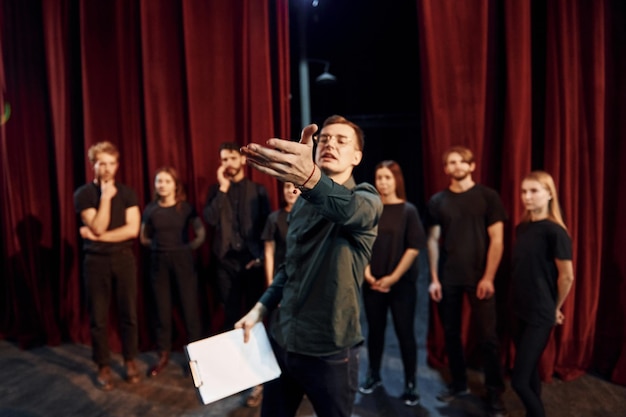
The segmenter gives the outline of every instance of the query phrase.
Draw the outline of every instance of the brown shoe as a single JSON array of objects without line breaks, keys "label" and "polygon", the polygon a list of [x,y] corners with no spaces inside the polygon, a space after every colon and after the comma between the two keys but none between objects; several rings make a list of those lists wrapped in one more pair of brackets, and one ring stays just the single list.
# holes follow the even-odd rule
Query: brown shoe
[{"label": "brown shoe", "polygon": [[170,354],[168,351],[164,351],[160,353],[158,363],[151,368],[150,369],[148,373],[148,376],[153,377],[155,377],[165,368],[169,361]]},{"label": "brown shoe", "polygon": [[112,376],[111,370],[110,366],[106,365],[100,365],[99,368],[96,380],[96,385],[101,389],[105,391],[109,391],[113,389]]},{"label": "brown shoe", "polygon": [[139,382],[140,378],[138,370],[136,364],[134,360],[128,360],[125,362],[126,374],[126,380],[128,383],[135,384]]}]

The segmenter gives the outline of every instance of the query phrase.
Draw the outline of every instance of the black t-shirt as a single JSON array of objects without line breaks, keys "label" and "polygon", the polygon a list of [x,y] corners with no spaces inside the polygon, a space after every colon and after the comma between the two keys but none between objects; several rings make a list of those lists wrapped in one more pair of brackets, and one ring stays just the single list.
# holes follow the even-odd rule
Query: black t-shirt
[{"label": "black t-shirt", "polygon": [[153,200],[146,208],[143,213],[142,220],[147,236],[151,238],[152,242],[151,250],[156,251],[166,251],[187,249],[189,241],[189,228],[194,218],[198,217],[197,213],[194,207],[186,201],[181,202],[180,205],[176,205],[168,207],[163,207]]},{"label": "black t-shirt", "polygon": [[434,195],[429,202],[428,209],[427,223],[429,227],[437,225],[441,226],[441,235],[442,239],[439,260],[439,277],[443,285],[476,285],[484,273],[489,242],[488,227],[499,221],[505,221],[507,217],[504,207],[499,196],[495,190],[477,183],[465,192],[457,193],[446,189]]},{"label": "black t-shirt", "polygon": [[[399,204],[389,204],[385,205],[378,224],[378,234],[372,250],[372,255],[370,263],[370,268],[372,275],[378,278],[392,273],[407,248],[419,249],[426,247],[426,237],[416,207],[407,201]],[[416,274],[408,273],[410,279],[415,282]],[[413,268],[409,272],[416,272]]]},{"label": "black t-shirt", "polygon": [[[112,230],[126,225],[126,209],[131,207],[138,206],[138,199],[136,193],[130,188],[120,183],[116,182],[117,192],[111,201],[111,206],[110,223],[106,230]],[[80,186],[74,193],[74,199],[75,209],[78,214],[87,209],[91,208],[98,209],[100,201],[101,192],[100,187],[93,182]],[[84,239],[83,246],[85,252],[106,254],[114,252],[124,248],[131,247],[133,239],[121,242],[95,242],[88,239]]]},{"label": "black t-shirt", "polygon": [[264,241],[275,241],[274,260],[274,273],[284,261],[286,252],[286,238],[288,226],[287,218],[289,213],[283,209],[272,212],[268,217],[260,239]]},{"label": "black t-shirt", "polygon": [[513,249],[512,281],[511,285],[514,313],[531,324],[538,325],[555,325],[556,303],[558,292],[558,271],[554,259],[565,260],[572,260],[572,249],[571,240],[565,229],[556,223],[549,220],[540,220],[542,221],[520,223],[516,228],[516,239]]}]

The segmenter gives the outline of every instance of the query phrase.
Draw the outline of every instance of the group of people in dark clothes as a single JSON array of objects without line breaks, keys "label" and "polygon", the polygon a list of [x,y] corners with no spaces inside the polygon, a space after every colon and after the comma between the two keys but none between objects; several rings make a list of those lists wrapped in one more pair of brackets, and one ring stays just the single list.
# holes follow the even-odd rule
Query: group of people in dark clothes
[{"label": "group of people in dark clothes", "polygon": [[[320,417],[351,416],[357,390],[366,396],[383,384],[380,373],[388,310],[398,338],[404,370],[405,388],[400,398],[408,407],[419,404],[417,381],[417,348],[413,329],[416,304],[417,255],[426,248],[430,269],[430,297],[437,305],[442,322],[451,381],[437,399],[445,403],[469,394],[461,335],[462,301],[467,298],[476,322],[484,361],[487,415],[508,416],[501,397],[505,387],[497,336],[494,280],[503,252],[503,225],[508,216],[496,191],[471,179],[476,166],[471,150],[458,146],[445,151],[442,162],[450,186],[432,196],[422,222],[416,207],[407,201],[402,169],[395,161],[382,161],[375,167],[374,184],[356,183],[351,173],[363,158],[364,134],[359,126],[341,116],[330,116],[319,129],[315,124],[304,128],[299,142],[273,138],[260,145],[221,144],[217,183],[210,187],[202,215],[211,230],[215,284],[224,309],[223,331],[241,327],[246,342],[254,325],[267,320],[272,347],[283,374],[277,379],[251,389],[245,403],[252,407],[261,404],[261,416],[294,416],[305,394]],[[116,301],[127,382],[136,383],[141,379],[135,360],[137,354],[136,263],[131,244],[136,237],[151,251],[150,281],[156,308],[156,343],[159,357],[147,373],[155,378],[168,364],[172,343],[172,285],[176,285],[189,342],[202,338],[193,251],[203,244],[206,234],[204,222],[186,198],[179,174],[171,166],[156,170],[154,198],[141,213],[135,191],[114,180],[120,157],[115,145],[102,141],[89,148],[88,156],[94,170],[94,180],[75,191],[75,206],[81,220],[80,233],[83,239],[85,284],[89,298],[93,359],[98,366],[96,382],[105,391],[113,388],[107,323],[111,298]],[[533,171],[523,179],[520,192],[525,214],[516,228],[512,272],[512,306],[516,318],[514,338],[516,350],[511,383],[527,410],[527,416],[544,416],[538,363],[554,326],[565,320],[561,308],[573,282],[572,243],[561,214],[555,183],[547,172]],[[284,207],[272,213],[266,188],[246,178],[246,165],[282,181]],[[358,384],[359,352],[365,342],[370,363],[365,380]],[[361,307],[368,322],[368,338],[364,341],[360,324]]]}]

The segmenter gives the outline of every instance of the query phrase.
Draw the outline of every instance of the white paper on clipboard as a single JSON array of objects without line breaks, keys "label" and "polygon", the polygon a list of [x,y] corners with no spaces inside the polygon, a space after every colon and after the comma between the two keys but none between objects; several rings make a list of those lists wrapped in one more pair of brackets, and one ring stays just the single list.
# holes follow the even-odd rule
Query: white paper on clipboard
[{"label": "white paper on clipboard", "polygon": [[252,328],[248,343],[243,343],[243,329],[236,329],[185,345],[185,352],[188,358],[193,380],[203,404],[207,404],[237,393],[249,388],[277,378],[281,372],[270,344],[265,328],[262,323],[258,323]]}]

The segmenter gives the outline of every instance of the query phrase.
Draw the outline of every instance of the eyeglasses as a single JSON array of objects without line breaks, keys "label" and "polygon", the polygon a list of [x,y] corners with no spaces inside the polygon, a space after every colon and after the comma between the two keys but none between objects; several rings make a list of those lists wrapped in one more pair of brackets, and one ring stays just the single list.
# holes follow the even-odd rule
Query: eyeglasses
[{"label": "eyeglasses", "polygon": [[353,141],[352,137],[348,137],[343,135],[338,135],[320,134],[317,138],[317,143],[322,145],[326,145],[327,144],[334,138],[336,139],[337,144],[342,146],[345,145],[349,144]]}]

